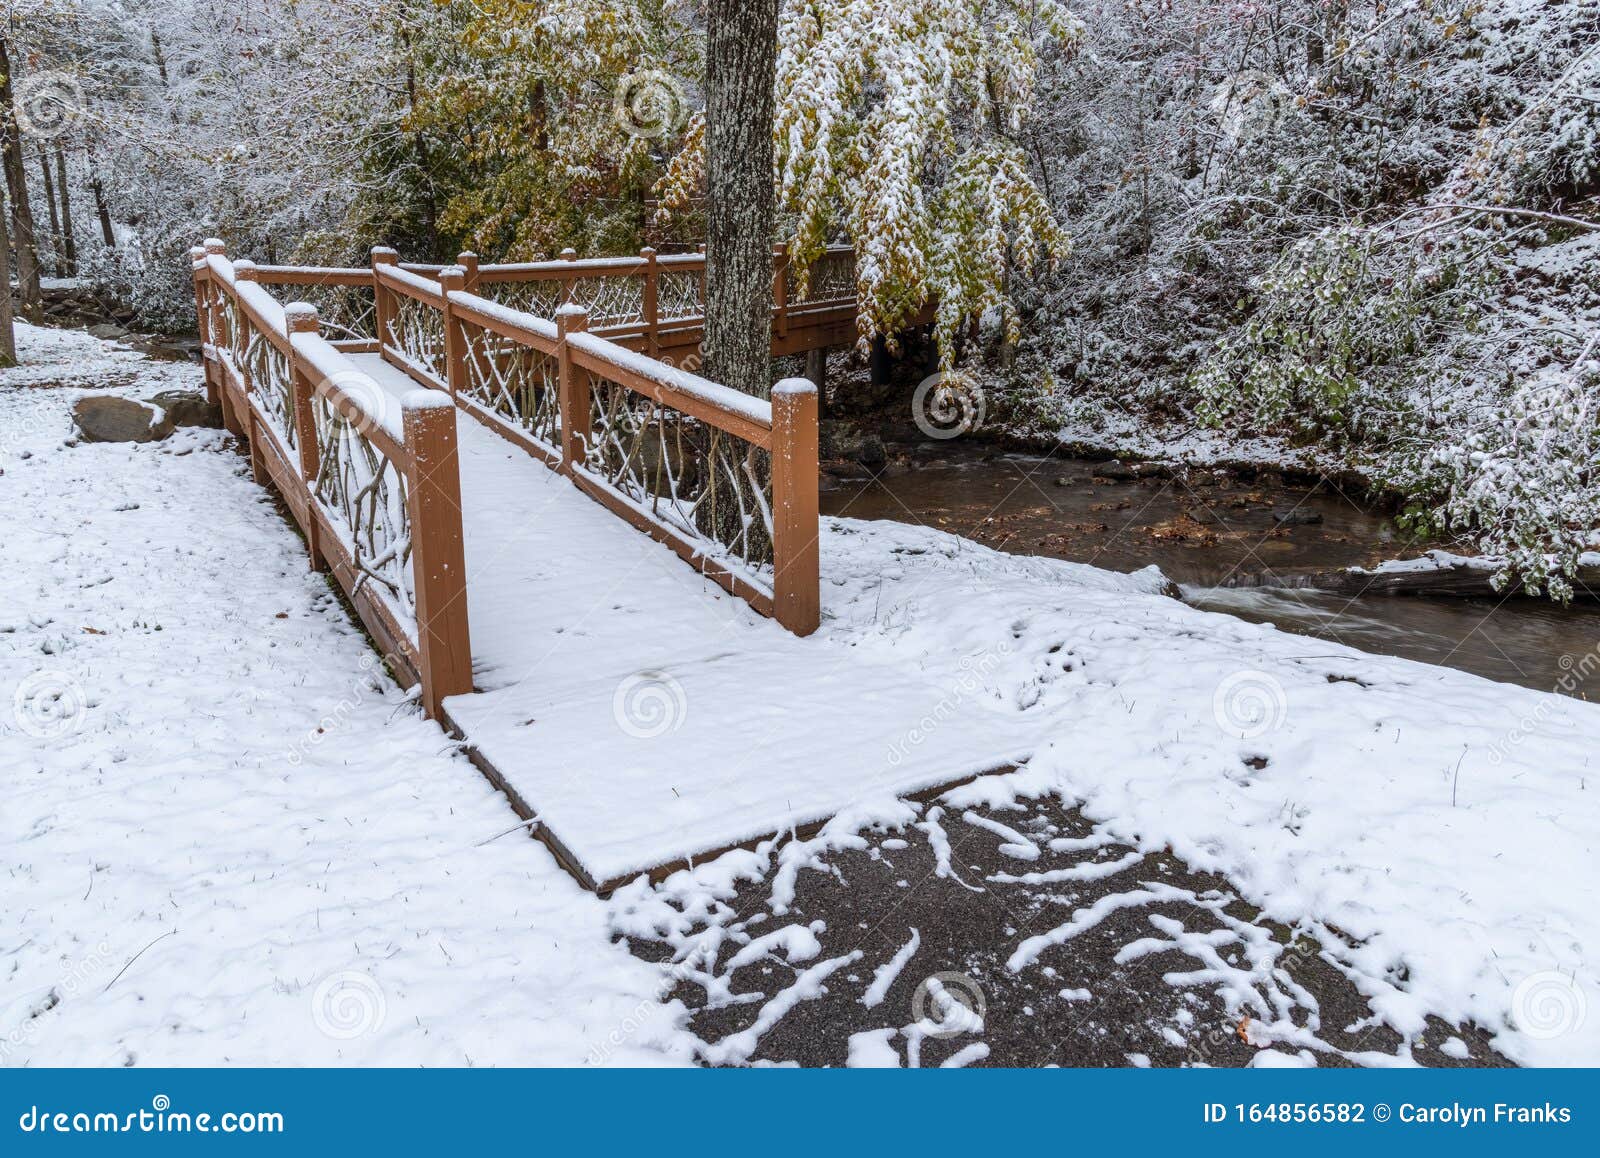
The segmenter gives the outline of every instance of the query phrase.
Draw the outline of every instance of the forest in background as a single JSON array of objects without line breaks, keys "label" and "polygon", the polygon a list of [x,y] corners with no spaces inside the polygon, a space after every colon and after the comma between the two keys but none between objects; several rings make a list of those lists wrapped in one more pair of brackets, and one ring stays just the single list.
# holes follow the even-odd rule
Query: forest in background
[{"label": "forest in background", "polygon": [[[1600,288],[1600,0],[1216,3],[1011,0],[780,0],[776,125],[779,235],[803,259],[834,239],[857,245],[864,334],[890,333],[926,299],[938,302],[941,352],[953,383],[984,395],[991,421],[1017,434],[1107,444],[1126,438],[1182,458],[1189,432],[1210,430],[1256,455],[1290,454],[1402,495],[1412,524],[1469,535],[1513,577],[1561,599],[1600,525]],[[4,29],[7,216],[16,272],[34,246],[44,276],[82,276],[135,307],[151,326],[182,326],[191,309],[184,251],[203,236],[225,236],[233,252],[279,263],[364,264],[369,246],[386,243],[421,261],[472,249],[491,261],[690,247],[702,238],[704,10],[692,0],[231,0],[7,0]]]}]

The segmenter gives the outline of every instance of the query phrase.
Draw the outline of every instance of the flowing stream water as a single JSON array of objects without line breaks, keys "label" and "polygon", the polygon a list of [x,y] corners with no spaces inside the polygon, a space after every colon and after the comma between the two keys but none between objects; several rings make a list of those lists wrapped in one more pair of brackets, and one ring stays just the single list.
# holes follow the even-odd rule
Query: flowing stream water
[{"label": "flowing stream water", "polygon": [[870,480],[844,481],[822,495],[823,513],[869,519],[890,519],[938,527],[1012,553],[1050,556],[1125,571],[1154,563],[1179,586],[1189,604],[1375,652],[1458,668],[1490,679],[1590,698],[1572,673],[1590,669],[1578,659],[1600,647],[1600,606],[1576,604],[1568,610],[1535,598],[1455,599],[1337,594],[1314,587],[1316,574],[1419,554],[1431,544],[1404,535],[1391,520],[1336,490],[1284,483],[1269,475],[1254,483],[1202,471],[1178,478],[1103,479],[1089,460],[1000,455],[941,447],[938,458]]}]

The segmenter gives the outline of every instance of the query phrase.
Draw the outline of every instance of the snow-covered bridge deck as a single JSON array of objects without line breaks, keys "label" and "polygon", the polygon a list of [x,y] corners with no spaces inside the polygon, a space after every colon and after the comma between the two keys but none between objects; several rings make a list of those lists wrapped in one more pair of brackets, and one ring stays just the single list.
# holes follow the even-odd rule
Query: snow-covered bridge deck
[{"label": "snow-covered bridge deck", "polygon": [[[834,815],[856,802],[946,784],[1025,759],[1033,744],[1031,730],[928,678],[910,663],[889,664],[821,635],[802,640],[753,610],[573,487],[568,480],[479,424],[463,417],[458,428],[475,693],[446,699],[445,714],[566,861],[594,886]],[[417,385],[374,353],[351,359],[398,399]],[[938,743],[924,743],[922,733],[937,727]]]}]

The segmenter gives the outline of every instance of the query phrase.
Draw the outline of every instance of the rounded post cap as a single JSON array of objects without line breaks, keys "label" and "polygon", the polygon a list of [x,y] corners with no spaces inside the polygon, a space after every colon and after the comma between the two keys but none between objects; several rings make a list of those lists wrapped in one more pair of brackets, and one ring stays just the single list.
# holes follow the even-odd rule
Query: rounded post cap
[{"label": "rounded post cap", "polygon": [[256,281],[258,276],[258,269],[255,262],[249,259],[240,259],[234,262],[235,280]]},{"label": "rounded post cap", "polygon": [[381,264],[389,264],[398,263],[399,254],[396,249],[386,246],[373,246],[370,251],[372,261]]},{"label": "rounded post cap", "polygon": [[577,251],[573,248],[569,247],[560,250],[560,259],[567,261],[577,261]]},{"label": "rounded post cap", "polygon": [[641,248],[640,252],[640,256],[648,260],[652,260],[656,257],[658,252],[655,247],[647,246]]},{"label": "rounded post cap", "polygon": [[817,385],[807,378],[799,377],[781,379],[772,389],[772,397],[794,397],[817,394]]},{"label": "rounded post cap", "polygon": [[317,332],[319,325],[319,319],[317,309],[313,304],[301,301],[288,303],[284,308],[285,321],[287,330],[292,333]]},{"label": "rounded post cap", "polygon": [[204,251],[209,254],[224,254],[226,251],[226,243],[221,239],[212,237],[205,240],[203,244]]}]

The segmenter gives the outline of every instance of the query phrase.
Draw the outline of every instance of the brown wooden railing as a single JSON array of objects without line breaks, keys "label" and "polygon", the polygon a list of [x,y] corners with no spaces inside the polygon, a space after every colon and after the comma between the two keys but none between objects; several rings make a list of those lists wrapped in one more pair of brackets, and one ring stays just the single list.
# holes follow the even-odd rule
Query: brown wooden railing
[{"label": "brown wooden railing", "polygon": [[230,262],[220,240],[191,251],[199,328],[205,356],[206,379],[229,429],[247,440],[256,481],[275,486],[305,536],[311,565],[331,572],[389,658],[397,678],[408,685],[420,682],[425,711],[437,717],[444,697],[472,691],[464,548],[454,407],[443,393],[418,390],[399,395],[385,389],[321,334],[317,310],[304,302],[283,306],[264,289],[261,271],[248,262]]},{"label": "brown wooden railing", "polygon": [[[394,250],[378,248],[368,270],[262,266],[248,277],[323,302],[346,320],[329,346],[335,353],[375,353],[427,389],[444,392],[470,416],[570,478],[579,489],[680,555],[707,576],[799,635],[816,630],[820,617],[817,535],[818,390],[803,378],[781,381],[769,400],[751,397],[696,375],[703,331],[704,255],[699,253],[579,260],[569,251],[558,261],[482,267],[470,253],[449,267],[402,263]],[[832,249],[811,267],[806,295],[780,246],[774,264],[773,353],[791,353],[854,341],[855,312],[852,250]],[[233,294],[214,294],[213,278],[197,276],[196,292],[209,349],[227,350]]]},{"label": "brown wooden railing", "polygon": [[[460,268],[465,290],[534,316],[551,319],[562,305],[577,304],[588,310],[594,333],[669,362],[697,367],[703,328],[705,259],[704,253],[659,254],[649,247],[632,256],[580,260],[571,249],[554,261],[481,266],[476,255],[463,252],[453,266],[400,262],[393,250],[375,249],[373,268],[258,267],[261,284],[292,287],[296,296],[317,306],[330,338],[344,349],[376,350],[378,268],[435,282],[444,269]],[[775,247],[773,307],[773,353],[783,355],[855,343],[854,250],[847,246],[832,247],[809,267],[803,280],[783,246]]]}]

